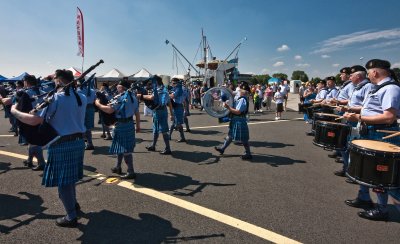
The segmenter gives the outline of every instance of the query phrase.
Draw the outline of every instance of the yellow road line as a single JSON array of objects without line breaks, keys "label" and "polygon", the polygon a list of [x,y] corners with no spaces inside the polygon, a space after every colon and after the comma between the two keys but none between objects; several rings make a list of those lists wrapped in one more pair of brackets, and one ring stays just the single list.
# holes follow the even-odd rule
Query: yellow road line
[{"label": "yellow road line", "polygon": [[[131,182],[127,181],[120,181],[117,185],[125,188],[165,202],[173,205],[190,211],[209,218],[225,224],[256,236],[269,241],[276,243],[301,243],[299,242],[284,236],[263,228],[241,220],[227,215],[201,206],[181,199],[170,195],[147,188],[136,185]],[[0,150],[0,154],[11,157],[23,159],[27,157],[24,155],[14,153]],[[102,174],[93,174],[88,176],[99,180],[103,180],[107,179],[107,176]]]}]

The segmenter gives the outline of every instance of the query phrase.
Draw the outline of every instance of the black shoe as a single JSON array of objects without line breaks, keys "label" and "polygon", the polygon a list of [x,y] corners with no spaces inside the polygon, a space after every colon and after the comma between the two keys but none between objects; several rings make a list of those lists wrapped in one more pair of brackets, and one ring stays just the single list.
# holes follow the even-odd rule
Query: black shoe
[{"label": "black shoe", "polygon": [[343,164],[344,162],[345,161],[341,158],[336,158],[335,161],[336,163],[340,163]]},{"label": "black shoe", "polygon": [[363,218],[376,221],[387,221],[389,217],[389,215],[387,212],[383,212],[377,208],[369,210],[360,212],[357,214],[362,218]]},{"label": "black shoe", "polygon": [[24,167],[25,166],[31,168],[33,167],[33,163],[31,161],[25,160],[23,162]]},{"label": "black shoe", "polygon": [[221,156],[224,152],[225,151],[221,148],[216,146],[213,148],[220,153]]},{"label": "black shoe", "polygon": [[111,167],[111,172],[114,173],[121,175],[122,173],[122,169],[119,167],[113,167],[112,169]]},{"label": "black shoe", "polygon": [[180,139],[175,142],[181,143],[182,142],[186,142],[186,139]]},{"label": "black shoe", "polygon": [[99,137],[104,138],[106,138],[106,136],[107,135],[103,134]]},{"label": "black shoe", "polygon": [[306,135],[309,136],[314,136],[314,132],[306,132]]},{"label": "black shoe", "polygon": [[126,173],[126,174],[120,177],[120,179],[128,180],[129,179],[136,179],[136,174],[134,173]]},{"label": "black shoe", "polygon": [[165,151],[160,152],[160,154],[165,155],[171,155],[172,154],[171,150],[167,149],[163,150]]},{"label": "black shoe", "polygon": [[34,167],[32,167],[33,172],[34,171],[43,171],[44,167],[44,165],[38,165]]},{"label": "black shoe", "polygon": [[359,184],[357,182],[352,180],[349,178],[348,178],[344,181],[350,184]]},{"label": "black shoe", "polygon": [[76,202],[75,207],[76,213],[79,219],[79,216],[83,216],[85,213],[82,211],[80,206],[78,202]]},{"label": "black shoe", "polygon": [[337,171],[334,172],[334,173],[336,176],[345,177],[345,171],[341,170]]},{"label": "black shoe", "polygon": [[155,151],[156,149],[154,146],[150,145],[145,147],[148,151]]},{"label": "black shoe", "polygon": [[252,155],[248,154],[244,154],[246,155],[242,155],[241,158],[243,160],[251,160],[252,159]]},{"label": "black shoe", "polygon": [[108,137],[104,138],[104,140],[113,140],[112,136],[106,136]]},{"label": "black shoe", "polygon": [[328,157],[333,158],[335,158],[339,156],[336,152],[332,152],[334,153],[328,155]]},{"label": "black shoe", "polygon": [[345,200],[345,203],[349,206],[357,208],[362,208],[367,209],[374,208],[374,205],[372,201],[371,200],[367,201],[362,200],[358,198],[357,198],[353,200]]},{"label": "black shoe", "polygon": [[74,228],[77,227],[78,223],[77,222],[77,218],[76,218],[72,220],[67,220],[66,217],[60,217],[62,218],[57,218],[56,221],[56,225],[62,227]]},{"label": "black shoe", "polygon": [[192,129],[187,128],[185,131],[185,132],[189,132],[190,134],[191,130]]},{"label": "black shoe", "polygon": [[92,145],[87,145],[85,148],[85,150],[94,150],[94,146]]}]

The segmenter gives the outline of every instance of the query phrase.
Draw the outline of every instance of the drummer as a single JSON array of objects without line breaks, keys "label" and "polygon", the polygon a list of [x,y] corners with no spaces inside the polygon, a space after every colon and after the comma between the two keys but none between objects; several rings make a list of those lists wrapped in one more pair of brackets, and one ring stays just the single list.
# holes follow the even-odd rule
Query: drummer
[{"label": "drummer", "polygon": [[338,93],[338,89],[336,87],[336,83],[335,78],[334,76],[330,76],[326,78],[327,84],[327,90],[328,88],[327,94],[323,102],[321,103],[328,104],[337,97]]},{"label": "drummer", "polygon": [[317,88],[318,92],[316,97],[314,97],[316,98],[309,101],[313,104],[319,104],[324,101],[328,93],[328,89],[326,87],[326,82],[325,80],[321,80],[317,85]]},{"label": "drummer", "polygon": [[[355,87],[352,92],[351,96],[346,100],[338,100],[339,103],[348,106],[338,107],[337,109],[340,113],[349,112],[356,113],[360,113],[364,99],[370,91],[374,86],[366,77],[367,72],[364,66],[356,65],[350,68],[349,67],[350,73],[350,77],[351,85],[347,86]],[[349,154],[348,150],[341,152],[343,166],[342,170],[334,172],[335,175],[344,177],[348,166]],[[354,128],[358,126],[356,122],[346,122]],[[346,182],[353,183],[353,181],[349,179],[346,179]]]},{"label": "drummer", "polygon": [[[365,139],[380,140],[386,134],[377,132],[377,130],[399,130],[397,122],[397,118],[400,114],[400,88],[397,80],[390,69],[391,63],[385,60],[374,59],[365,63],[368,70],[368,77],[373,84],[377,85],[365,99],[360,114],[349,112],[344,114],[345,119],[351,122],[358,122],[364,129],[360,129],[361,138]],[[375,208],[371,200],[368,187],[361,185],[357,198],[353,200],[346,200],[345,203],[350,206],[360,208],[372,208],[358,213],[360,217],[372,220],[379,220],[377,221],[387,220],[389,216],[387,205],[388,199],[388,192],[384,191],[377,193],[378,197],[377,205]],[[389,191],[390,195],[400,202],[400,191]],[[399,137],[394,137],[386,141],[400,146]]]}]

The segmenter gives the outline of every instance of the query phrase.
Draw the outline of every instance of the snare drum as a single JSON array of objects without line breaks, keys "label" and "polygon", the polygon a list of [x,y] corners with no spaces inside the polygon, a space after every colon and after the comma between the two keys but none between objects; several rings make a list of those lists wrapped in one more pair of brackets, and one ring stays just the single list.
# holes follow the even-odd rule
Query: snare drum
[{"label": "snare drum", "polygon": [[372,187],[387,188],[385,189],[400,188],[400,147],[386,142],[370,140],[354,140],[349,143],[350,157],[350,163],[346,174],[350,178],[360,184]]},{"label": "snare drum", "polygon": [[347,143],[349,133],[350,135],[351,128],[349,125],[340,123],[324,121],[316,121],[315,126],[315,135],[314,139],[313,144],[320,147],[336,150],[345,150]]},{"label": "snare drum", "polygon": [[305,103],[307,104],[302,103],[298,103],[298,112],[301,113],[305,113],[307,112],[307,108],[312,106],[312,104],[310,103]]},{"label": "snare drum", "polygon": [[314,113],[314,116],[312,126],[312,130],[315,130],[315,125],[317,121],[328,121],[335,122],[337,118],[341,117],[339,116],[334,114],[322,113]]}]

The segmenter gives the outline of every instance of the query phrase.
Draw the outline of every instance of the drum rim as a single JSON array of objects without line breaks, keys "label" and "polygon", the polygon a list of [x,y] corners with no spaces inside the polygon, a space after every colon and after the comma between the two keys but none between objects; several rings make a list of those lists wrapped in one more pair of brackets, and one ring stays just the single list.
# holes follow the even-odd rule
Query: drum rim
[{"label": "drum rim", "polygon": [[349,174],[347,171],[346,173],[345,173],[347,177],[361,185],[362,185],[372,188],[382,188],[388,190],[396,189],[400,188],[400,186],[393,187],[391,186],[375,185],[366,183],[357,179]]},{"label": "drum rim", "polygon": [[[384,157],[387,155],[391,155],[392,157],[385,157],[388,158],[398,158],[400,161],[400,152],[392,152],[384,151],[373,149],[368,148],[357,145],[352,143],[353,139],[352,141],[349,141],[348,144],[349,152],[353,148],[357,149],[357,152],[360,152],[360,150],[367,151],[372,151],[374,154],[384,155]],[[357,140],[369,140],[367,139],[354,139]],[[373,141],[377,141],[375,140],[370,140]],[[396,155],[399,157],[393,157],[396,156]],[[388,143],[387,141],[386,143]],[[373,155],[375,156],[377,155]]]},{"label": "drum rim", "polygon": [[337,150],[341,151],[347,148],[346,147],[346,146],[340,148],[338,147],[333,147],[327,146],[321,143],[317,143],[315,140],[315,138],[312,143],[316,146],[326,149]]},{"label": "drum rim", "polygon": [[351,126],[349,125],[344,123],[340,123],[332,121],[325,121],[321,120],[317,120],[316,119],[315,124],[319,123],[322,124],[327,123],[335,125],[340,125],[345,128],[348,127],[350,130]]}]

